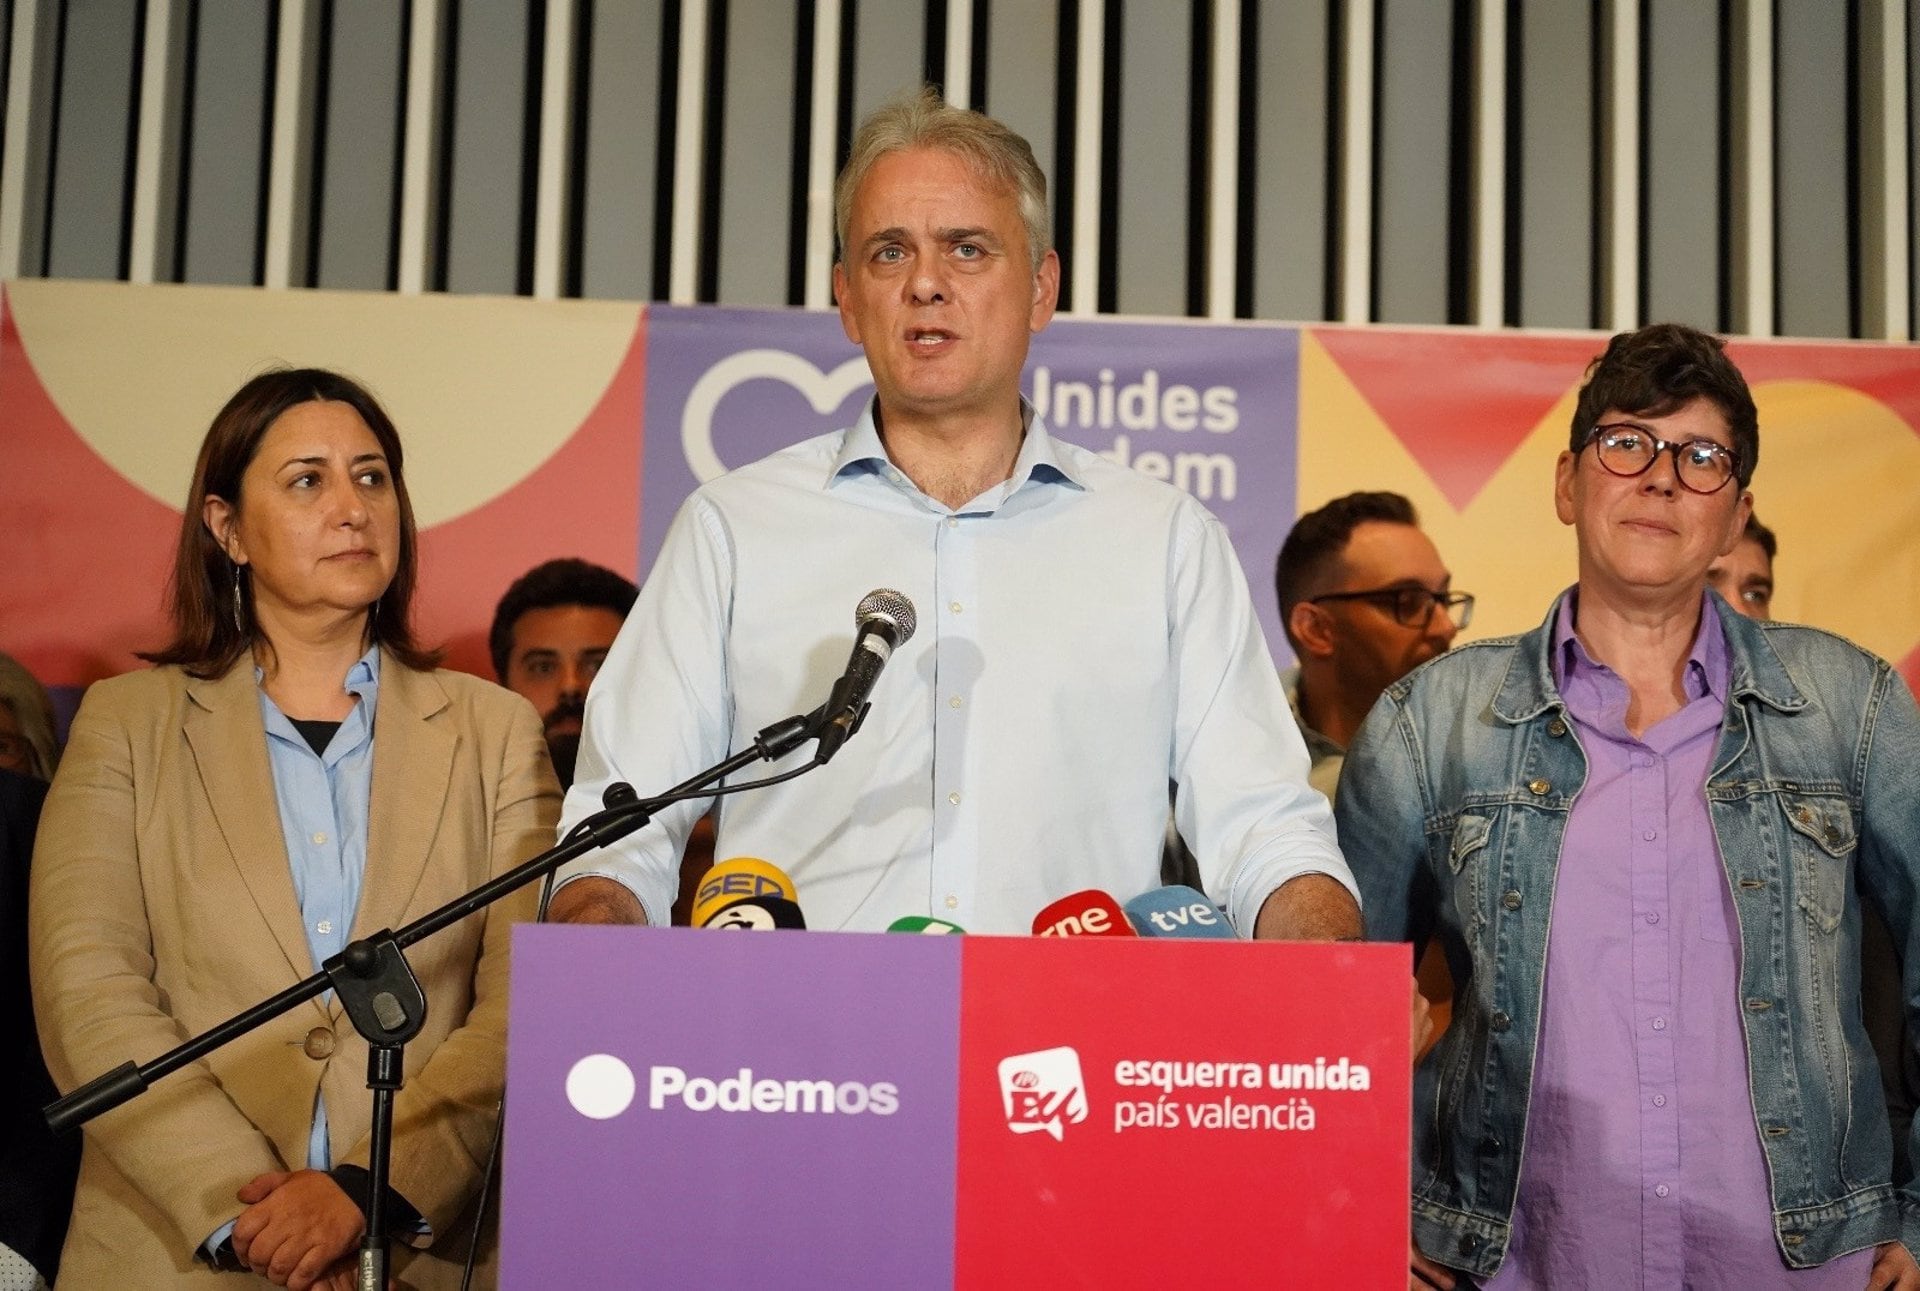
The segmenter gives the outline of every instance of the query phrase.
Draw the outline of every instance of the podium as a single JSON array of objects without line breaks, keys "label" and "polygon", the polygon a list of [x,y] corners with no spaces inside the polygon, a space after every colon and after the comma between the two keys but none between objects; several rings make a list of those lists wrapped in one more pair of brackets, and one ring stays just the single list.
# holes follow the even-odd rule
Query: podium
[{"label": "podium", "polygon": [[1404,1287],[1409,1181],[1408,961],[1404,945],[792,933],[730,935],[684,929],[522,926],[514,931],[502,1233],[503,1288],[677,1288]]}]

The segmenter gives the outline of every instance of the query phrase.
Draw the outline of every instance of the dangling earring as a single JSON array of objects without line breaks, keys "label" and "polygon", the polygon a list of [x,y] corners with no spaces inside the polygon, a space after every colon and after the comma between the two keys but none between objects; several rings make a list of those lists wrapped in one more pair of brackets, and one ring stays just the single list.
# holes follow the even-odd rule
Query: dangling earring
[{"label": "dangling earring", "polygon": [[233,566],[232,601],[233,622],[236,633],[241,636],[246,636],[245,616],[243,593],[241,584],[242,578],[240,565],[236,562]]}]

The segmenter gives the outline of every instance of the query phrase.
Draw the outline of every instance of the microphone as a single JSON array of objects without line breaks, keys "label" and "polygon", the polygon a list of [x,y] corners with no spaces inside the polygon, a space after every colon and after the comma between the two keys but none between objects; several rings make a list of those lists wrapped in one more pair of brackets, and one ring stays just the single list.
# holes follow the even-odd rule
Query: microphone
[{"label": "microphone", "polygon": [[1184,885],[1171,885],[1152,889],[1128,902],[1124,908],[1126,915],[1142,938],[1188,938],[1238,940],[1238,936],[1218,909],[1197,889]]},{"label": "microphone", "polygon": [[806,923],[798,905],[792,900],[776,896],[741,898],[710,913],[705,921],[697,923],[696,927],[729,930],[765,931],[784,929],[805,929]]},{"label": "microphone", "polygon": [[748,857],[736,857],[718,862],[710,868],[700,882],[688,918],[693,927],[708,927],[709,920],[723,908],[745,899],[780,899],[791,903],[797,901],[797,890],[791,879],[779,868],[764,860]]},{"label": "microphone", "polygon": [[1032,932],[1041,936],[1083,936],[1132,937],[1137,935],[1115,899],[1105,892],[1089,889],[1062,898],[1045,907],[1034,919]]},{"label": "microphone", "polygon": [[894,650],[912,637],[918,620],[912,602],[900,592],[882,587],[871,592],[856,606],[856,638],[846,670],[834,686],[821,713],[814,765],[825,765],[859,727],[878,676]]},{"label": "microphone", "polygon": [[964,934],[964,929],[955,923],[927,916],[909,915],[896,919],[884,930],[889,933],[944,934]]}]

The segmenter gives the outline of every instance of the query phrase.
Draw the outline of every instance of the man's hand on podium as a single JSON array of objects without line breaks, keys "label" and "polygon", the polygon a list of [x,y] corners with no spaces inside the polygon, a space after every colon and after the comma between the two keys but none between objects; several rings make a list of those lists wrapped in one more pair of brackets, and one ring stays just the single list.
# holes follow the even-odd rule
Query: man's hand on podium
[{"label": "man's hand on podium", "polygon": [[570,882],[556,891],[548,907],[548,921],[555,923],[643,925],[648,923],[644,909],[632,892],[619,882],[604,877],[590,876]]}]

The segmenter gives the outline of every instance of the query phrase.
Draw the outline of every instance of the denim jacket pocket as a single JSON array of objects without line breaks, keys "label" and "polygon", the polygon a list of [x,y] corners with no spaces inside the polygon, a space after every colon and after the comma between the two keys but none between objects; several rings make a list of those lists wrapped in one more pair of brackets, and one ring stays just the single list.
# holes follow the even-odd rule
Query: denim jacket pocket
[{"label": "denim jacket pocket", "polygon": [[1848,868],[1856,843],[1853,815],[1844,797],[1802,794],[1781,794],[1779,801],[1786,824],[1800,890],[1797,903],[1821,934],[1833,934],[1844,917],[1850,878]]}]

